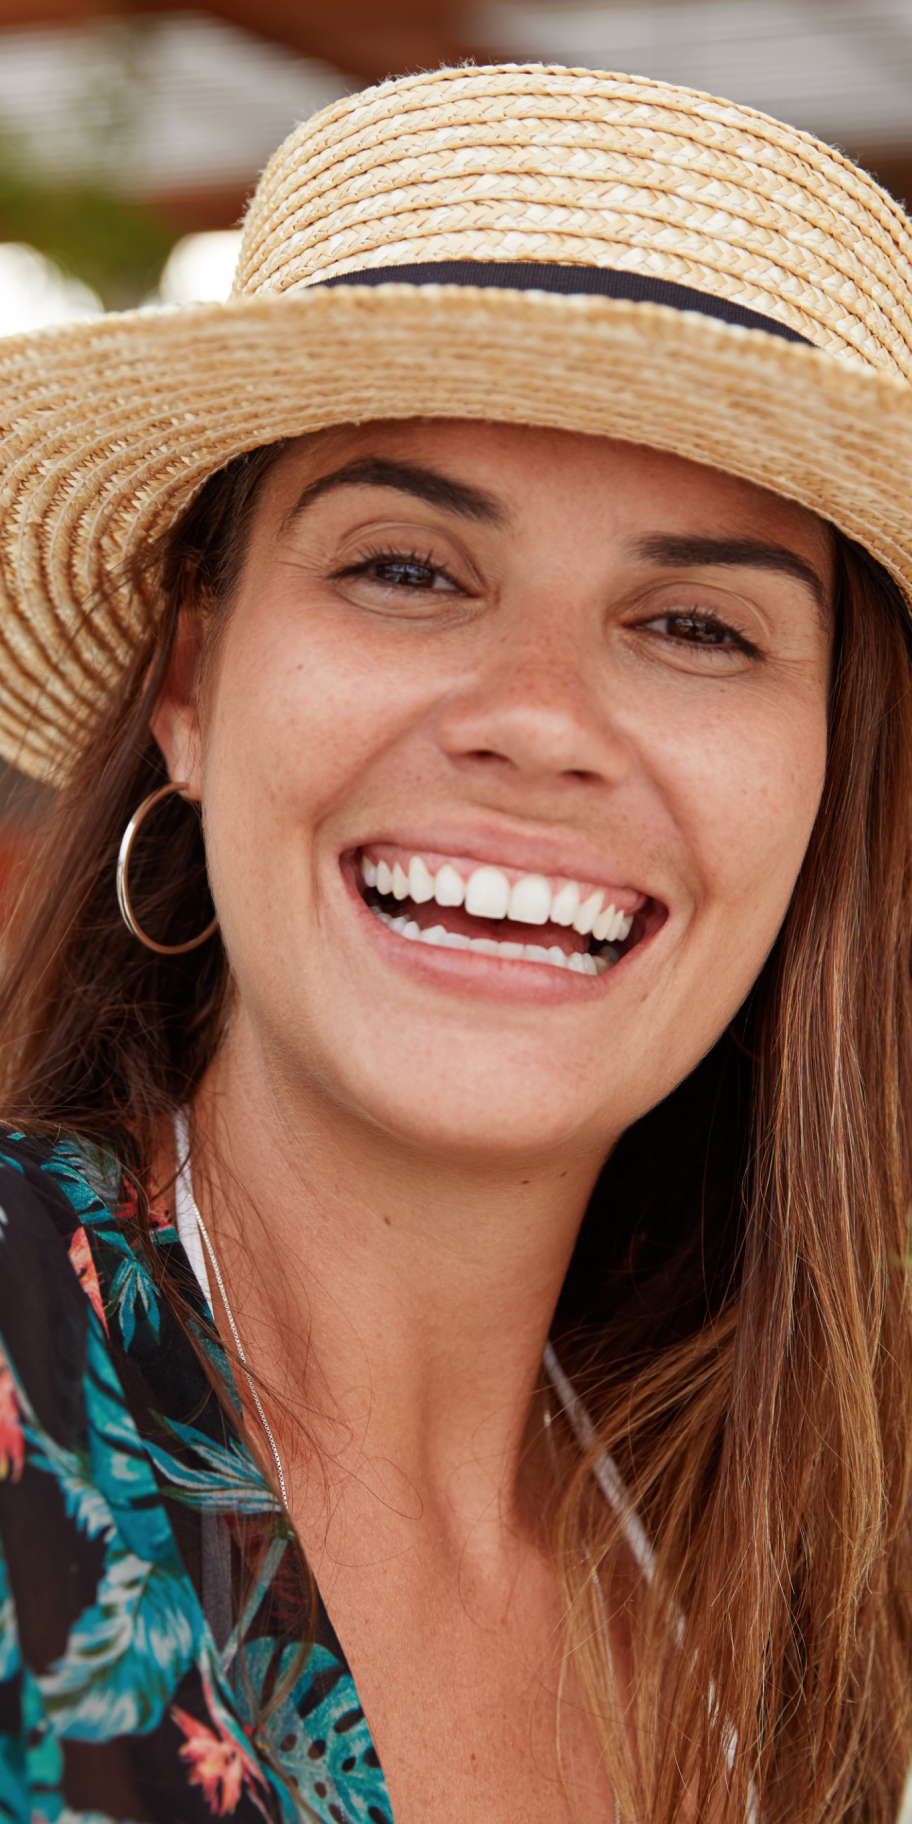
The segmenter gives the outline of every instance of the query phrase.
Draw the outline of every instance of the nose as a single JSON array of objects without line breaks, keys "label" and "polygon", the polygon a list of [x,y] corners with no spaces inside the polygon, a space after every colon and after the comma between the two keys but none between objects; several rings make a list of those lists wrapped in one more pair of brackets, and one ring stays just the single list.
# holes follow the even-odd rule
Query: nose
[{"label": "nose", "polygon": [[437,739],[450,760],[462,769],[480,769],[500,774],[511,781],[617,783],[629,773],[630,755],[612,710],[607,681],[606,654],[587,649],[586,641],[574,637],[573,614],[565,611],[525,617],[523,627],[504,630],[482,654],[472,672],[440,707]]}]

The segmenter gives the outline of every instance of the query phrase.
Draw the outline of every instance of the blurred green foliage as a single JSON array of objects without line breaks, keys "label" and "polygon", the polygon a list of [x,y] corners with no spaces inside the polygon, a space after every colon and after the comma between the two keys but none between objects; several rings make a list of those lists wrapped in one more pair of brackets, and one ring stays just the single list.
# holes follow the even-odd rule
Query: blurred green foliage
[{"label": "blurred green foliage", "polygon": [[67,183],[30,171],[14,153],[5,155],[0,143],[0,240],[26,242],[54,259],[66,272],[95,288],[107,309],[126,309],[138,304],[156,287],[166,257],[182,230],[157,209],[113,194],[82,179]]},{"label": "blurred green foliage", "polygon": [[107,308],[128,308],[141,303],[156,286],[166,257],[184,229],[150,204],[134,200],[119,187],[120,174],[131,167],[135,133],[146,112],[160,22],[151,18],[119,17],[116,4],[107,15],[87,19],[71,36],[69,81],[56,103],[51,164],[39,133],[18,131],[0,119],[0,240],[27,242],[55,260],[64,271],[92,286]]}]

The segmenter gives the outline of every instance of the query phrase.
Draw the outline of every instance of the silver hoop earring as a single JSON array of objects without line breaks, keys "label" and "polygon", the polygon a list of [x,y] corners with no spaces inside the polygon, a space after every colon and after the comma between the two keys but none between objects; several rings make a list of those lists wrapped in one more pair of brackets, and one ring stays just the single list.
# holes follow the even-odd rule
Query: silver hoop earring
[{"label": "silver hoop earring", "polygon": [[189,788],[186,781],[166,785],[147,796],[129,821],[124,832],[118,856],[116,875],[116,890],[118,906],[123,920],[131,934],[152,951],[162,955],[179,955],[193,950],[208,940],[219,926],[217,914],[200,935],[188,942],[172,945],[158,943],[146,934],[137,921],[130,902],[127,874],[133,843],[140,826],[148,814],[160,801],[174,793],[184,794]]}]

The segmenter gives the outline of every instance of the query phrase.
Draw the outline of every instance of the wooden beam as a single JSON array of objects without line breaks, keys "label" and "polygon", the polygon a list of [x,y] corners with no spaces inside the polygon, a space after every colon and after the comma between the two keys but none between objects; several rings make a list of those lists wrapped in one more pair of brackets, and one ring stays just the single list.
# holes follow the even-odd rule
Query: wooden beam
[{"label": "wooden beam", "polygon": [[366,82],[376,82],[388,75],[424,69],[485,52],[467,40],[460,29],[458,0],[337,0],[329,6],[325,0],[203,0],[202,8],[197,0],[122,0],[122,4],[73,0],[0,0],[0,29],[77,24],[107,14],[121,18],[130,14],[207,12],[212,16],[262,36],[303,56],[320,59]]},{"label": "wooden beam", "polygon": [[[457,7],[442,0],[337,0],[332,6],[322,0],[222,0],[207,0],[206,10],[226,22],[257,33],[302,55],[319,58],[369,83],[389,76],[460,61],[476,49],[459,32]],[[144,0],[146,10],[173,11],[173,0],[151,0]]]},{"label": "wooden beam", "polygon": [[905,207],[907,212],[912,211],[912,148],[902,148],[863,150],[848,149],[848,154],[867,171]]},{"label": "wooden beam", "polygon": [[98,14],[100,8],[85,4],[80,0],[0,0],[0,30],[5,29],[79,24]]}]

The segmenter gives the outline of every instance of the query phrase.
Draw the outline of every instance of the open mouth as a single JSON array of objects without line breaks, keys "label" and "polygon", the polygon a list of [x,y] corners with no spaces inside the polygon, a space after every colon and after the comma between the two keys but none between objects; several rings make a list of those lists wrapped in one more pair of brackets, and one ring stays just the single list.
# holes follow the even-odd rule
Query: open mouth
[{"label": "open mouth", "polygon": [[366,905],[383,924],[407,941],[472,952],[506,962],[523,961],[591,977],[602,976],[646,934],[648,899],[630,887],[602,887],[575,880],[403,850],[387,844],[368,844],[358,854],[358,882]]}]

